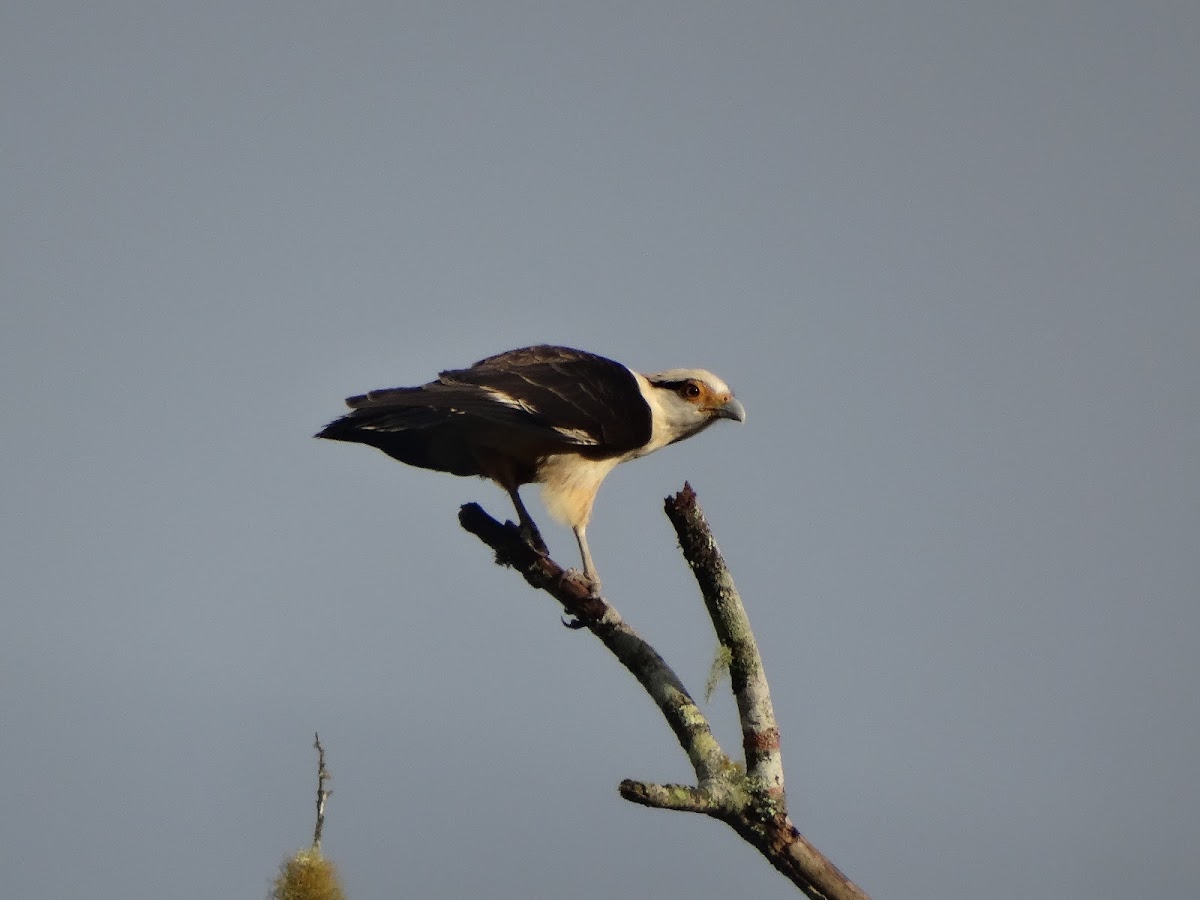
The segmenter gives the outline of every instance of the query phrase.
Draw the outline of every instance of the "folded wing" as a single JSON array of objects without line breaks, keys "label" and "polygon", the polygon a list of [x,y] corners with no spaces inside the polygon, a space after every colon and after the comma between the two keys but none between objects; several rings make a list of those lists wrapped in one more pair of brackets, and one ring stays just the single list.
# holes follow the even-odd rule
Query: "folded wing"
[{"label": "folded wing", "polygon": [[607,358],[572,349],[542,345],[511,351],[481,360],[469,368],[442,372],[437,380],[422,386],[373,391],[346,400],[353,411],[328,425],[318,437],[369,444],[408,464],[464,475],[489,474],[488,456],[500,455],[511,461],[523,476],[530,477],[539,457],[570,450],[595,459],[620,455],[647,443],[651,432],[651,414],[631,370]]}]

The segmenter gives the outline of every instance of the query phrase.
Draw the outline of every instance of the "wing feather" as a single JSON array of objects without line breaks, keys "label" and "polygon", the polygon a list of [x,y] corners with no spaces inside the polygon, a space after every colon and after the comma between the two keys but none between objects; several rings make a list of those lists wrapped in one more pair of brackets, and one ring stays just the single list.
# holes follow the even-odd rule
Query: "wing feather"
[{"label": "wing feather", "polygon": [[481,360],[468,369],[444,371],[439,375],[439,382],[448,385],[471,385],[486,388],[518,401],[538,423],[563,435],[587,435],[587,442],[576,439],[571,443],[587,443],[604,455],[624,453],[648,443],[651,433],[651,413],[633,374],[626,366],[601,356],[565,347],[540,345],[506,352]]}]

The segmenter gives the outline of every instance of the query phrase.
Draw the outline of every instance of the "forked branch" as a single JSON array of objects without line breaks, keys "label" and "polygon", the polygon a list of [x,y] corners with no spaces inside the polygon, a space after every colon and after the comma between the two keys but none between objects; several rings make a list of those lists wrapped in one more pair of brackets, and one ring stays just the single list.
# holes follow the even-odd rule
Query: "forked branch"
[{"label": "forked branch", "polygon": [[690,485],[685,483],[683,491],[666,500],[666,512],[677,532],[683,553],[695,576],[720,642],[730,650],[730,673],[743,733],[744,765],[735,764],[717,742],[705,717],[672,669],[645,639],[632,629],[605,599],[590,596],[583,580],[526,544],[517,525],[497,522],[476,504],[466,504],[460,511],[460,523],[495,551],[497,564],[517,569],[529,584],[552,595],[580,628],[588,628],[640,682],[659,708],[691,762],[698,782],[695,786],[659,784],[627,780],[618,787],[623,798],[649,807],[702,813],[726,822],[809,897],[833,900],[868,900],[868,896],[802,836],[788,815],[779,737],[762,662],[742,602]]}]

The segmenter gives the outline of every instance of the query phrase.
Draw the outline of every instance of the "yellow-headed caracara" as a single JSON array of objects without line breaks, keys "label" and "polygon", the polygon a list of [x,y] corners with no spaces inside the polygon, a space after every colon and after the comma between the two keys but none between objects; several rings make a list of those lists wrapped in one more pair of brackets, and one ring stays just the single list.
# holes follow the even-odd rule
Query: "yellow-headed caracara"
[{"label": "yellow-headed caracara", "polygon": [[522,484],[542,483],[544,503],[553,517],[571,527],[580,547],[584,576],[598,592],[600,581],[586,541],[586,529],[599,486],[615,466],[699,433],[720,418],[744,422],[745,410],[722,379],[703,369],[674,369],[645,376],[605,357],[565,347],[540,345],[505,352],[479,361],[469,368],[442,372],[436,380],[422,386],[377,390],[345,400],[352,411],[326,426],[316,437],[368,444],[407,464],[462,476],[483,476],[497,482],[511,496],[525,537],[541,550],[545,547],[517,491]]}]

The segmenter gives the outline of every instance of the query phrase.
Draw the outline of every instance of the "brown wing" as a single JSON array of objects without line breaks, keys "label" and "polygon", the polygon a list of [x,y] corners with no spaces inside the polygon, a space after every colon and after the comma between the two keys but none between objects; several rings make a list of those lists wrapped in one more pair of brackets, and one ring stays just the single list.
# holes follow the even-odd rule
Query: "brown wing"
[{"label": "brown wing", "polygon": [[498,454],[512,460],[521,481],[531,478],[538,456],[573,448],[587,456],[604,457],[622,454],[648,442],[651,430],[650,411],[631,372],[619,363],[582,351],[544,345],[519,349],[487,358],[467,369],[443,371],[438,380],[420,387],[386,389],[348,398],[352,412],[328,425],[317,437],[369,444],[408,464],[463,475],[490,474],[482,470],[480,460]]},{"label": "brown wing", "polygon": [[644,445],[651,437],[651,413],[633,374],[626,366],[598,355],[561,346],[538,345],[506,352],[481,360],[468,369],[441,372],[439,382],[448,386],[478,386],[518,401],[538,426],[552,429],[562,435],[577,435],[571,442],[594,448],[592,455],[618,455]]}]

